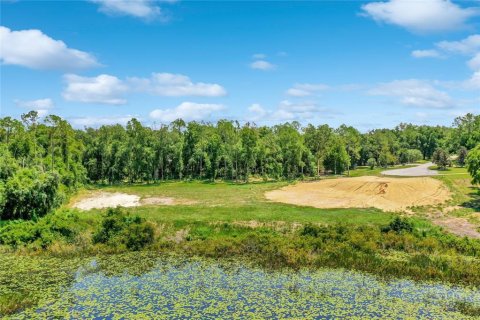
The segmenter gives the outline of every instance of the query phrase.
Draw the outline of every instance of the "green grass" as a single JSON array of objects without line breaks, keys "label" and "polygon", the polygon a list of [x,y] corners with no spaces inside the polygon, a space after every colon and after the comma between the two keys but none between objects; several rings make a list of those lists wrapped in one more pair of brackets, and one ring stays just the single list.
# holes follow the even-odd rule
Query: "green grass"
[{"label": "green grass", "polygon": [[431,166],[427,169],[434,170],[438,170],[440,175],[446,175],[450,174],[461,175],[469,176],[468,172],[466,168],[467,167],[447,167],[444,169],[439,169],[438,166],[434,165],[435,166]]},{"label": "green grass", "polygon": [[[191,201],[191,205],[159,206],[145,206],[130,208],[129,211],[154,222],[219,222],[250,221],[267,222],[276,221],[306,223],[332,223],[371,224],[378,225],[388,223],[392,218],[392,214],[373,208],[361,209],[322,209],[290,205],[271,202],[265,199],[264,193],[269,190],[277,189],[286,185],[286,182],[244,184],[222,183],[206,183],[195,181],[191,182],[170,182],[148,185],[131,185],[107,187],[101,187],[101,190],[111,192],[121,192],[138,195],[143,198],[150,197],[172,197],[181,201]],[[94,219],[100,214],[101,210],[93,210],[81,213],[81,218]],[[83,193],[72,201],[75,201],[82,197]]]}]

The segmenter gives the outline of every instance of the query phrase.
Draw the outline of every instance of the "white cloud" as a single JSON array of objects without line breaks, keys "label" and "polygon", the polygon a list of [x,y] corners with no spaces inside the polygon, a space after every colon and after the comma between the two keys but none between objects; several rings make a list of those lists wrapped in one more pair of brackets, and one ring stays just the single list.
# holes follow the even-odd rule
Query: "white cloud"
[{"label": "white cloud", "polygon": [[150,19],[161,15],[161,8],[155,4],[155,1],[149,0],[92,0],[90,1],[99,5],[99,11],[111,15],[132,16],[138,18]]},{"label": "white cloud", "polygon": [[225,96],[227,92],[221,85],[217,84],[199,82],[194,84],[189,77],[180,74],[162,73],[153,73],[150,78],[129,78],[128,80],[133,86],[135,91],[143,91],[162,96],[199,96],[212,97]]},{"label": "white cloud", "polygon": [[70,48],[62,41],[50,38],[39,30],[34,29],[17,31],[13,31],[6,27],[0,25],[0,60],[2,64],[11,65],[18,65],[35,69],[53,69],[68,70],[94,67],[99,65],[94,56],[86,52]]},{"label": "white cloud", "polygon": [[447,52],[458,54],[462,54],[467,55],[474,54],[480,50],[480,34],[475,34],[468,37],[462,40],[458,41],[443,41],[436,43],[437,47]]},{"label": "white cloud", "polygon": [[53,100],[49,98],[44,98],[46,99],[28,100],[14,100],[15,103],[18,107],[37,110],[38,109],[43,109],[41,110],[53,108],[54,106]]},{"label": "white cloud", "polygon": [[423,108],[447,108],[455,106],[455,103],[451,97],[445,92],[437,90],[429,83],[425,81],[414,79],[407,80],[397,80],[387,83],[380,84],[368,93],[372,95],[399,97],[399,102],[405,105]]},{"label": "white cloud", "polygon": [[268,111],[263,108],[260,104],[256,103],[255,103],[248,107],[249,114],[250,113],[251,115],[246,119],[249,121],[258,121],[264,119],[264,117],[268,115]]},{"label": "white cloud", "polygon": [[320,91],[324,91],[329,89],[331,88],[327,85],[323,84],[316,84],[302,83],[304,84],[297,83],[291,88],[289,88],[286,92],[288,95],[296,97],[303,97],[308,96]]},{"label": "white cloud", "polygon": [[158,120],[164,122],[171,122],[175,120],[180,118],[186,121],[193,121],[208,120],[214,113],[225,109],[224,105],[214,104],[202,104],[190,102],[184,102],[175,108],[165,109],[156,109],[149,113],[152,119]]},{"label": "white cloud", "polygon": [[468,61],[468,64],[471,69],[476,70],[480,70],[480,52],[478,52],[473,58]]},{"label": "white cloud", "polygon": [[98,127],[104,125],[112,125],[119,124],[124,125],[133,118],[136,116],[129,115],[124,116],[112,116],[82,117],[78,117],[69,119],[70,123],[75,127],[79,128],[88,127]]},{"label": "white cloud", "polygon": [[96,103],[118,105],[128,102],[123,98],[123,94],[127,91],[127,87],[121,80],[114,76],[103,74],[96,77],[84,77],[72,74],[68,74],[64,76],[64,80],[66,81],[67,85],[62,94],[65,100],[70,101],[74,101],[86,103]]},{"label": "white cloud", "polygon": [[480,90],[480,70],[479,70],[475,72],[474,73],[469,80],[467,80],[464,84],[467,89],[469,89]]},{"label": "white cloud", "polygon": [[411,55],[416,58],[437,58],[441,57],[441,54],[436,50],[432,49],[430,50],[416,50],[412,51]]},{"label": "white cloud", "polygon": [[253,69],[266,71],[273,70],[277,67],[276,66],[269,62],[265,60],[259,60],[252,62],[249,66]]},{"label": "white cloud", "polygon": [[339,113],[332,110],[318,106],[315,102],[306,102],[294,103],[288,100],[282,100],[275,110],[268,110],[257,104],[252,104],[248,109],[250,114],[247,118],[248,121],[299,121],[310,120],[319,116],[326,117],[330,117],[333,115]]},{"label": "white cloud", "polygon": [[411,31],[423,33],[452,30],[465,27],[466,23],[468,19],[479,14],[479,8],[463,8],[453,3],[449,0],[422,0],[418,1],[402,0],[391,0],[384,2],[373,2],[363,5],[362,8],[366,15],[377,21],[396,25],[407,29]]}]

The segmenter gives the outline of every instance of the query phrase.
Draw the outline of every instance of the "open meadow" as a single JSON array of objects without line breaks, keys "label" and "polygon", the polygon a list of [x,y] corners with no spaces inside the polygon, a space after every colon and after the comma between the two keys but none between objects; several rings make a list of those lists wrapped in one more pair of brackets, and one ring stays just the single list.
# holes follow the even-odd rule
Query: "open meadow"
[{"label": "open meadow", "polygon": [[0,0],[0,319],[316,319],[476,319],[480,317],[480,0],[244,1],[115,0],[46,1]]}]

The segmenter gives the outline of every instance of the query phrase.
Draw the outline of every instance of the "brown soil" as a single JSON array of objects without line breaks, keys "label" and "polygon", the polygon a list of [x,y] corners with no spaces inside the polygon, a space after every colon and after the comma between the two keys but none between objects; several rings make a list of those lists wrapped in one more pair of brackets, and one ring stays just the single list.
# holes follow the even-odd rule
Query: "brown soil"
[{"label": "brown soil", "polygon": [[455,217],[447,217],[449,218],[436,219],[432,220],[435,224],[443,227],[452,233],[461,236],[466,236],[472,238],[480,239],[480,232],[476,231],[476,226],[469,222],[467,219]]},{"label": "brown soil", "polygon": [[307,183],[300,183],[282,188],[278,190],[270,191],[265,194],[266,198],[273,201],[291,204],[321,208],[366,208],[373,207],[388,211],[403,211],[409,207],[416,206],[438,205],[450,199],[451,194],[441,181],[432,178],[424,177],[407,178],[377,177],[367,176],[363,177],[331,179]]}]

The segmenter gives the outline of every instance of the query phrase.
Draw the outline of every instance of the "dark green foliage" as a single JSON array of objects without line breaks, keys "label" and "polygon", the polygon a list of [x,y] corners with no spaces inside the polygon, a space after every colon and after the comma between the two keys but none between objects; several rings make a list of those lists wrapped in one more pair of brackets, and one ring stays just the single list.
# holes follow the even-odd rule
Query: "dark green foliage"
[{"label": "dark green foliage", "polygon": [[375,159],[376,158],[369,158],[367,161],[367,166],[372,170],[376,167],[377,163]]},{"label": "dark green foliage", "polygon": [[409,221],[406,219],[400,217],[396,217],[389,225],[382,228],[382,232],[388,232],[393,231],[397,233],[404,233],[402,232],[411,233],[413,230],[413,224]]},{"label": "dark green foliage", "polygon": [[154,241],[154,227],[138,216],[131,216],[122,209],[118,208],[113,209],[111,208],[107,210],[100,226],[94,234],[92,239],[94,244],[97,243],[103,243],[115,247],[119,245],[123,245],[130,250],[139,250]]},{"label": "dark green foliage", "polygon": [[53,241],[62,239],[67,242],[73,242],[81,229],[78,217],[74,212],[66,211],[59,211],[48,215],[40,219],[36,222],[19,220],[11,222],[0,228],[0,243],[14,247],[29,245],[36,247],[47,248]]},{"label": "dark green foliage", "polygon": [[397,233],[404,233],[402,232],[411,233],[413,230],[413,225],[408,219],[399,217],[395,217],[395,219],[387,226],[381,228],[382,232],[388,232],[393,231]]},{"label": "dark green foliage", "polygon": [[144,222],[137,223],[132,223],[128,224],[123,233],[124,242],[127,248],[127,249],[136,251],[141,249],[149,244],[153,243],[154,237],[154,231],[153,227],[149,224]]},{"label": "dark green foliage", "polygon": [[437,148],[434,153],[432,157],[432,161],[437,165],[439,169],[446,169],[446,168],[450,163],[449,156],[447,152],[443,149],[441,148]]},{"label": "dark green foliage", "polygon": [[468,150],[464,147],[463,146],[458,150],[457,157],[457,164],[462,167],[464,167],[466,163],[466,159],[468,154]]},{"label": "dark green foliage", "polygon": [[21,169],[1,187],[4,200],[0,200],[0,207],[2,208],[1,219],[29,219],[41,217],[57,206],[61,201],[58,191],[59,185],[59,176],[55,173],[41,173],[34,169]]},{"label": "dark green foliage", "polygon": [[472,183],[475,184],[480,184],[480,144],[479,144],[472,150],[469,153],[466,160],[467,166],[468,171],[472,177]]},{"label": "dark green foliage", "polygon": [[457,310],[461,313],[468,316],[475,317],[480,317],[480,306],[479,306],[467,301],[458,301],[454,303],[454,308]]}]

